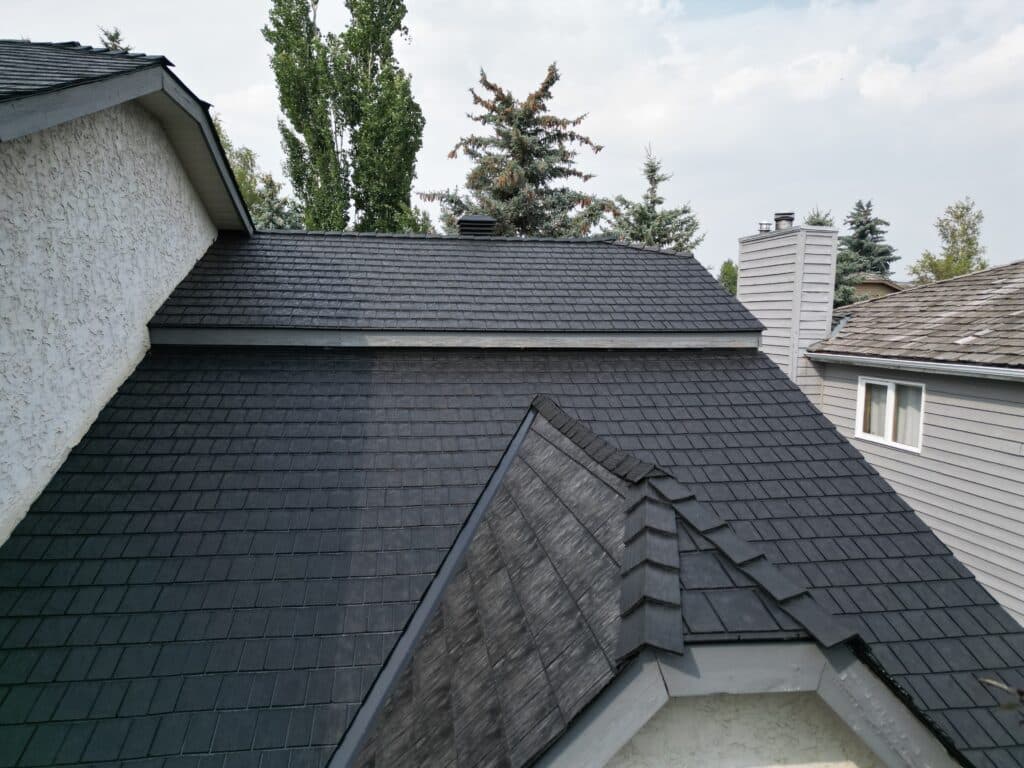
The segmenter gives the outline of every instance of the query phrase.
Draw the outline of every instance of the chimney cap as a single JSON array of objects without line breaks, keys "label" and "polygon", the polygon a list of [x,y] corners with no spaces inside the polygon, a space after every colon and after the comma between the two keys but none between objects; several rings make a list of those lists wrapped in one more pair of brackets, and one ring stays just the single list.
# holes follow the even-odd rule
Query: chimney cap
[{"label": "chimney cap", "polygon": [[495,235],[497,227],[497,223],[496,219],[490,216],[479,214],[464,214],[457,219],[457,223],[459,235],[463,237],[484,236],[491,236]]},{"label": "chimney cap", "polygon": [[795,221],[795,213],[791,211],[786,212],[777,212],[774,214],[775,228],[777,230],[787,229],[792,227]]},{"label": "chimney cap", "polygon": [[763,220],[758,223],[758,232],[763,233],[772,231],[772,222],[765,220]]}]

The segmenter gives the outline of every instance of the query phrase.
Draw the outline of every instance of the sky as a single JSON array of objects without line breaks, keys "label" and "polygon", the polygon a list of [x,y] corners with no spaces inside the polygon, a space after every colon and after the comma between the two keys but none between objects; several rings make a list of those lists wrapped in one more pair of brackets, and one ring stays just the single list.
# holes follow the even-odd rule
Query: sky
[{"label": "sky", "polygon": [[[522,97],[536,86],[553,60],[563,73],[550,106],[557,115],[588,114],[583,130],[605,148],[579,157],[582,169],[597,176],[583,187],[598,195],[640,197],[645,186],[639,170],[648,144],[674,177],[662,188],[668,204],[691,203],[707,236],[695,255],[711,270],[737,254],[737,238],[752,233],[776,211],[794,210],[800,219],[815,205],[842,219],[857,199],[873,199],[877,214],[890,221],[889,239],[901,257],[894,269],[900,278],[923,250],[939,248],[934,222],[948,204],[969,194],[985,213],[982,241],[992,265],[1023,259],[1014,230],[1024,222],[1024,3],[1019,0],[825,0],[760,2],[756,0],[407,0],[410,38],[395,45],[427,120],[415,189],[441,189],[463,183],[466,161],[447,159],[449,149],[476,125],[465,116],[472,108],[468,91],[484,68],[488,76]],[[186,84],[220,114],[233,141],[255,149],[263,166],[279,175],[282,155],[276,124],[278,107],[268,48],[260,33],[270,3],[263,0],[89,0],[0,0],[0,37],[97,42],[97,25],[118,26],[136,50],[167,55]],[[321,0],[320,21],[325,29],[341,30],[346,18],[342,0]]]}]

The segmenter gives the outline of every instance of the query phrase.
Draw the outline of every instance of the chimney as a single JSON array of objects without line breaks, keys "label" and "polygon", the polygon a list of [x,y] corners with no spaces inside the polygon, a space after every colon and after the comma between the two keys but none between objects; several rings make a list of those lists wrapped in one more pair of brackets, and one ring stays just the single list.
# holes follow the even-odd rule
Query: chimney
[{"label": "chimney", "polygon": [[474,237],[491,236],[495,235],[497,223],[495,218],[489,216],[476,214],[463,214],[457,221],[458,230],[461,237]]},{"label": "chimney", "polygon": [[777,231],[791,228],[794,226],[795,218],[795,214],[792,212],[777,212],[774,214],[775,230]]},{"label": "chimney", "polygon": [[775,229],[759,224],[759,232],[739,239],[737,296],[765,327],[762,337],[761,350],[814,399],[818,396],[816,386],[817,374],[803,355],[808,346],[827,337],[831,331],[833,291],[838,232],[834,229],[806,228],[794,224],[796,216],[791,212],[775,213]]}]

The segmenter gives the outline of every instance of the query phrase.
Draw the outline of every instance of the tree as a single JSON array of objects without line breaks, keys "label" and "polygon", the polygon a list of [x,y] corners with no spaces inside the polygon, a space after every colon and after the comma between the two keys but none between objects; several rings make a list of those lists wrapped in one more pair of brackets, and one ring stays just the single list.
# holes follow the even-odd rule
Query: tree
[{"label": "tree", "polygon": [[664,199],[659,192],[659,185],[670,179],[671,175],[663,172],[661,164],[648,147],[643,169],[648,186],[641,202],[634,202],[622,196],[616,197],[611,227],[608,231],[622,241],[640,245],[666,248],[679,252],[691,252],[704,240],[704,234],[698,234],[700,224],[688,203],[679,208],[663,209]]},{"label": "tree", "polygon": [[352,22],[341,36],[331,38],[348,89],[344,113],[350,131],[353,202],[357,213],[356,229],[362,231],[405,231],[416,227],[418,214],[411,209],[410,199],[417,154],[422,145],[423,115],[411,92],[411,78],[397,65],[391,39],[396,33],[407,37],[408,31],[403,22],[407,8],[402,0],[346,0]]},{"label": "tree", "polygon": [[737,294],[738,270],[736,264],[730,258],[722,264],[717,278],[726,291],[733,295]]},{"label": "tree", "polygon": [[920,258],[909,270],[919,284],[951,278],[987,268],[988,264],[983,255],[986,249],[980,244],[980,233],[984,215],[980,209],[976,209],[974,202],[969,196],[948,206],[945,210],[944,215],[937,219],[935,225],[942,243],[941,252],[937,255],[925,250]]},{"label": "tree", "polygon": [[259,169],[256,152],[244,146],[236,147],[227,135],[219,117],[213,116],[213,122],[245,202],[256,226],[263,229],[301,229],[303,225],[302,210],[294,200],[283,193],[282,185],[273,178],[272,174]]},{"label": "tree", "polygon": [[587,181],[593,177],[576,168],[578,149],[586,148],[597,154],[602,147],[576,130],[587,115],[564,119],[548,113],[548,103],[560,76],[556,65],[552,63],[538,89],[521,101],[481,72],[479,83],[484,95],[470,88],[474,105],[483,111],[469,117],[487,129],[487,134],[462,137],[448,156],[453,158],[462,152],[475,163],[466,177],[466,194],[456,189],[424,193],[422,198],[441,203],[443,225],[449,231],[454,231],[456,218],[465,213],[489,215],[497,219],[497,234],[525,236],[582,236],[587,234],[612,207],[610,201],[593,197],[563,185],[569,180]]},{"label": "tree", "polygon": [[885,242],[886,228],[890,223],[874,215],[872,202],[858,200],[844,221],[852,233],[839,238],[835,286],[834,305],[841,306],[855,301],[853,279],[856,275],[867,273],[891,276],[891,263],[898,259],[893,247]]},{"label": "tree", "polygon": [[816,206],[809,212],[804,221],[804,225],[813,226],[834,227],[835,223],[830,210],[824,212]]},{"label": "tree", "polygon": [[279,122],[286,159],[285,170],[305,211],[305,222],[310,229],[344,230],[354,218],[356,229],[367,231],[393,231],[420,227],[423,216],[410,206],[411,185],[415,175],[415,157],[422,143],[423,115],[412,96],[409,76],[396,63],[391,40],[395,34],[408,35],[402,23],[407,10],[402,0],[345,0],[352,20],[342,34],[323,33],[315,20],[319,0],[273,0],[268,23],[262,33],[273,48],[271,64],[277,82],[280,104],[287,121]]},{"label": "tree", "polygon": [[133,49],[124,40],[119,27],[107,28],[100,26],[99,28],[100,36],[100,44],[107,49],[126,53],[130,53]]}]

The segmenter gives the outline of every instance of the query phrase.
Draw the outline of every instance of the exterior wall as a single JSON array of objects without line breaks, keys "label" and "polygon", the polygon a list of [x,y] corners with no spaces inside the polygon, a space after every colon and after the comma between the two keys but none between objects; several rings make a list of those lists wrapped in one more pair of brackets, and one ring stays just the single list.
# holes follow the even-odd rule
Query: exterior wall
[{"label": "exterior wall", "polygon": [[762,350],[809,394],[817,392],[818,382],[816,371],[805,363],[803,355],[808,346],[826,337],[831,329],[837,235],[835,229],[795,227],[740,239],[737,296],[765,326],[762,338]]},{"label": "exterior wall", "polygon": [[[816,403],[893,487],[905,499],[989,591],[1019,621],[1024,622],[1024,384],[960,377],[915,374],[903,371],[835,365],[817,365],[823,376],[822,392]],[[862,376],[924,383],[925,389],[921,454],[854,437],[858,378]]]},{"label": "exterior wall", "polygon": [[159,123],[141,107],[131,102],[0,145],[0,333],[0,542],[7,536],[124,379],[129,375],[148,348],[147,321],[215,238],[216,231]]},{"label": "exterior wall", "polygon": [[769,766],[797,766],[807,768],[881,768],[882,764],[862,741],[813,692],[745,695],[717,695],[672,699],[629,741],[607,765],[611,768],[702,768],[761,768]]},{"label": "exterior wall", "polygon": [[854,285],[855,299],[857,301],[877,298],[897,292],[897,289],[884,283],[870,282],[864,282]]}]

